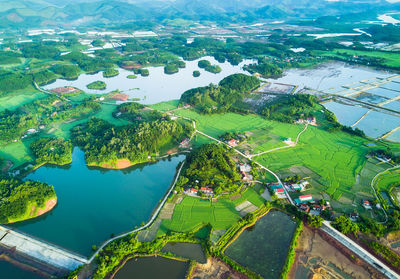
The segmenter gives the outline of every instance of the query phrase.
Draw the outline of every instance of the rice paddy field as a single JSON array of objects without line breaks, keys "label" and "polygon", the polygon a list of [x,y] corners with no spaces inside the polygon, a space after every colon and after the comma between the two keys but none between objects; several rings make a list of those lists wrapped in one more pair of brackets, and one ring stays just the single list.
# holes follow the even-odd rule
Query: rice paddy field
[{"label": "rice paddy field", "polygon": [[331,133],[311,126],[302,136],[299,143],[296,147],[280,150],[257,157],[258,161],[265,166],[275,171],[287,169],[293,166],[304,166],[320,176],[316,180],[322,186],[324,191],[334,199],[339,199],[344,192],[351,194],[353,185],[356,184],[356,176],[362,169],[366,161],[365,155],[368,153],[368,148],[362,144],[364,139],[356,137],[341,132]]},{"label": "rice paddy field", "polygon": [[196,128],[201,131],[213,137],[217,138],[227,132],[236,132],[241,133],[250,132],[250,139],[248,142],[254,153],[260,152],[277,147],[284,146],[283,140],[287,138],[295,139],[300,131],[304,129],[304,125],[295,125],[267,120],[257,115],[242,115],[233,113],[229,113],[212,115],[205,115],[199,114],[194,111],[185,109],[174,112],[178,115],[190,118],[191,119],[196,120]]},{"label": "rice paddy field", "polygon": [[12,162],[13,164],[13,168],[17,167],[26,163],[34,160],[33,155],[30,150],[29,146],[33,140],[33,138],[29,138],[31,139],[24,140],[23,142],[19,141],[17,142],[4,145],[0,145],[0,157],[1,157]]},{"label": "rice paddy field", "polygon": [[341,54],[351,55],[362,56],[366,56],[381,59],[383,59],[384,62],[381,64],[391,67],[399,67],[400,65],[400,54],[398,53],[391,52],[373,51],[362,51],[358,50],[340,49],[336,49],[330,52],[327,54],[332,55],[341,56]]},{"label": "rice paddy field", "polygon": [[400,186],[400,168],[393,170],[384,173],[378,177],[375,183],[376,186],[378,190],[383,191],[389,191],[394,187]]},{"label": "rice paddy field", "polygon": [[165,233],[169,231],[177,231],[188,232],[208,223],[212,225],[214,230],[227,229],[240,218],[240,213],[234,208],[246,200],[259,207],[266,201],[252,188],[245,191],[241,196],[236,199],[232,200],[228,198],[221,198],[216,202],[212,202],[208,200],[203,200],[199,198],[189,196],[185,196],[181,202],[176,205],[171,219],[163,219],[158,234]]}]

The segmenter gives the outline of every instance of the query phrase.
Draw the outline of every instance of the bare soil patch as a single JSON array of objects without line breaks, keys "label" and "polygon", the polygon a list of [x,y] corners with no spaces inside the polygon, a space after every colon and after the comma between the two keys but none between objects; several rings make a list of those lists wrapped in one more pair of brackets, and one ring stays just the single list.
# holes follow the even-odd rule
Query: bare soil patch
[{"label": "bare soil patch", "polygon": [[224,262],[216,258],[209,258],[206,264],[198,264],[194,267],[190,279],[226,279],[228,278],[233,279],[247,279],[247,276],[234,270],[228,265]]}]

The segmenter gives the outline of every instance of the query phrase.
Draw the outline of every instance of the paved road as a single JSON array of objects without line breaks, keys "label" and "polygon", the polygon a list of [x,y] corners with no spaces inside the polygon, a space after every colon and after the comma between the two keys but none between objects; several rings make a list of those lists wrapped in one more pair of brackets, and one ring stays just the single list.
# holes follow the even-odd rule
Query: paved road
[{"label": "paved road", "polygon": [[370,264],[376,269],[383,274],[388,278],[393,279],[400,279],[400,276],[379,260],[367,251],[352,240],[338,231],[332,227],[328,221],[323,222],[322,230],[324,231],[341,243],[357,255],[366,262]]}]

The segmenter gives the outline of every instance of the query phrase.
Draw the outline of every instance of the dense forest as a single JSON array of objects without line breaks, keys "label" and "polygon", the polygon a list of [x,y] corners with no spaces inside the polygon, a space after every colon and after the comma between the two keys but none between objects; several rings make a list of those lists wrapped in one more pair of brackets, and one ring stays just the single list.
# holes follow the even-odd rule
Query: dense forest
[{"label": "dense forest", "polygon": [[87,164],[100,166],[105,164],[109,164],[113,165],[118,159],[127,159],[133,164],[149,161],[148,157],[155,153],[159,153],[163,147],[171,142],[176,142],[184,136],[184,129],[181,124],[175,121],[159,120],[121,127],[116,127],[103,120],[93,118],[86,124],[76,127],[72,130],[73,142],[84,150]]},{"label": "dense forest", "polygon": [[250,76],[243,74],[234,74],[222,79],[218,86],[214,85],[210,85],[205,87],[201,87],[188,90],[182,94],[180,101],[181,104],[189,104],[195,106],[197,110],[203,113],[207,113],[224,112],[230,110],[235,104],[243,99],[243,93],[247,93],[256,87],[259,86],[260,82],[256,77]]},{"label": "dense forest", "polygon": [[36,163],[39,164],[48,163],[60,165],[64,165],[72,162],[71,153],[72,155],[72,145],[70,141],[66,141],[62,138],[56,139],[58,138],[41,138],[31,143],[30,147],[36,159]]},{"label": "dense forest", "polygon": [[187,163],[183,174],[179,179],[179,186],[194,187],[212,187],[216,193],[220,193],[224,191],[234,191],[237,187],[241,177],[237,171],[236,163],[232,160],[226,150],[221,146],[214,144],[206,144],[194,150],[187,157]]},{"label": "dense forest", "polygon": [[4,179],[0,181],[0,224],[6,224],[11,221],[18,221],[32,217],[31,214],[32,207],[39,208],[43,208],[48,200],[56,197],[56,195],[53,187],[45,183],[30,181],[25,182],[14,179]]}]

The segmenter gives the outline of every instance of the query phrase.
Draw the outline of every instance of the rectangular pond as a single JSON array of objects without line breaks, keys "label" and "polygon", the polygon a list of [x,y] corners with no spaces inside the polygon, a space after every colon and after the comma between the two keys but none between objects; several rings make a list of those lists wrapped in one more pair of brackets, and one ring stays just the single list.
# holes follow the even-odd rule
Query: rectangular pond
[{"label": "rectangular pond", "polygon": [[341,124],[346,126],[350,126],[352,125],[362,117],[369,109],[363,107],[347,105],[332,101],[330,102],[324,103],[323,106],[327,108],[330,111],[334,113],[338,120]]},{"label": "rectangular pond", "polygon": [[231,258],[239,264],[248,268],[254,272],[259,274],[266,279],[279,279],[280,275],[288,254],[290,243],[297,225],[290,216],[280,211],[271,211],[266,215],[259,219],[254,226],[242,232],[240,236],[231,244],[225,249],[225,254]]},{"label": "rectangular pond", "polygon": [[168,279],[184,279],[187,271],[189,267],[189,262],[184,262],[166,258],[158,256],[160,257],[143,257],[132,259],[126,262],[124,266],[116,273],[113,279],[131,279],[135,278],[146,279],[153,279],[157,278]]},{"label": "rectangular pond", "polygon": [[165,245],[161,251],[162,252],[167,253],[171,253],[180,257],[192,260],[194,260],[200,263],[205,264],[207,261],[206,257],[200,244],[196,243],[185,243],[181,242],[175,243],[170,242]]},{"label": "rectangular pond", "polygon": [[400,92],[398,92],[391,90],[383,88],[378,88],[380,87],[372,89],[365,91],[371,94],[382,96],[390,99],[394,98],[400,95]]},{"label": "rectangular pond", "polygon": [[171,183],[175,174],[178,163],[184,159],[183,155],[174,157],[170,159],[151,164],[144,164],[121,170],[109,170],[87,167],[84,158],[84,153],[76,147],[73,152],[73,164],[64,167],[44,166],[29,174],[26,179],[36,180],[48,183],[54,186],[58,199],[58,204],[52,211],[40,217],[11,225],[16,229],[85,255],[91,254],[91,246],[100,244],[113,234],[117,234],[131,230],[149,219],[155,207],[165,194]]},{"label": "rectangular pond", "polygon": [[400,117],[388,114],[375,111],[371,111],[368,115],[359,122],[355,127],[356,127],[364,131],[366,135],[373,138],[377,138],[385,134],[400,125]]},{"label": "rectangular pond", "polygon": [[400,112],[400,101],[393,101],[384,105],[383,106],[383,107],[398,111]]}]

